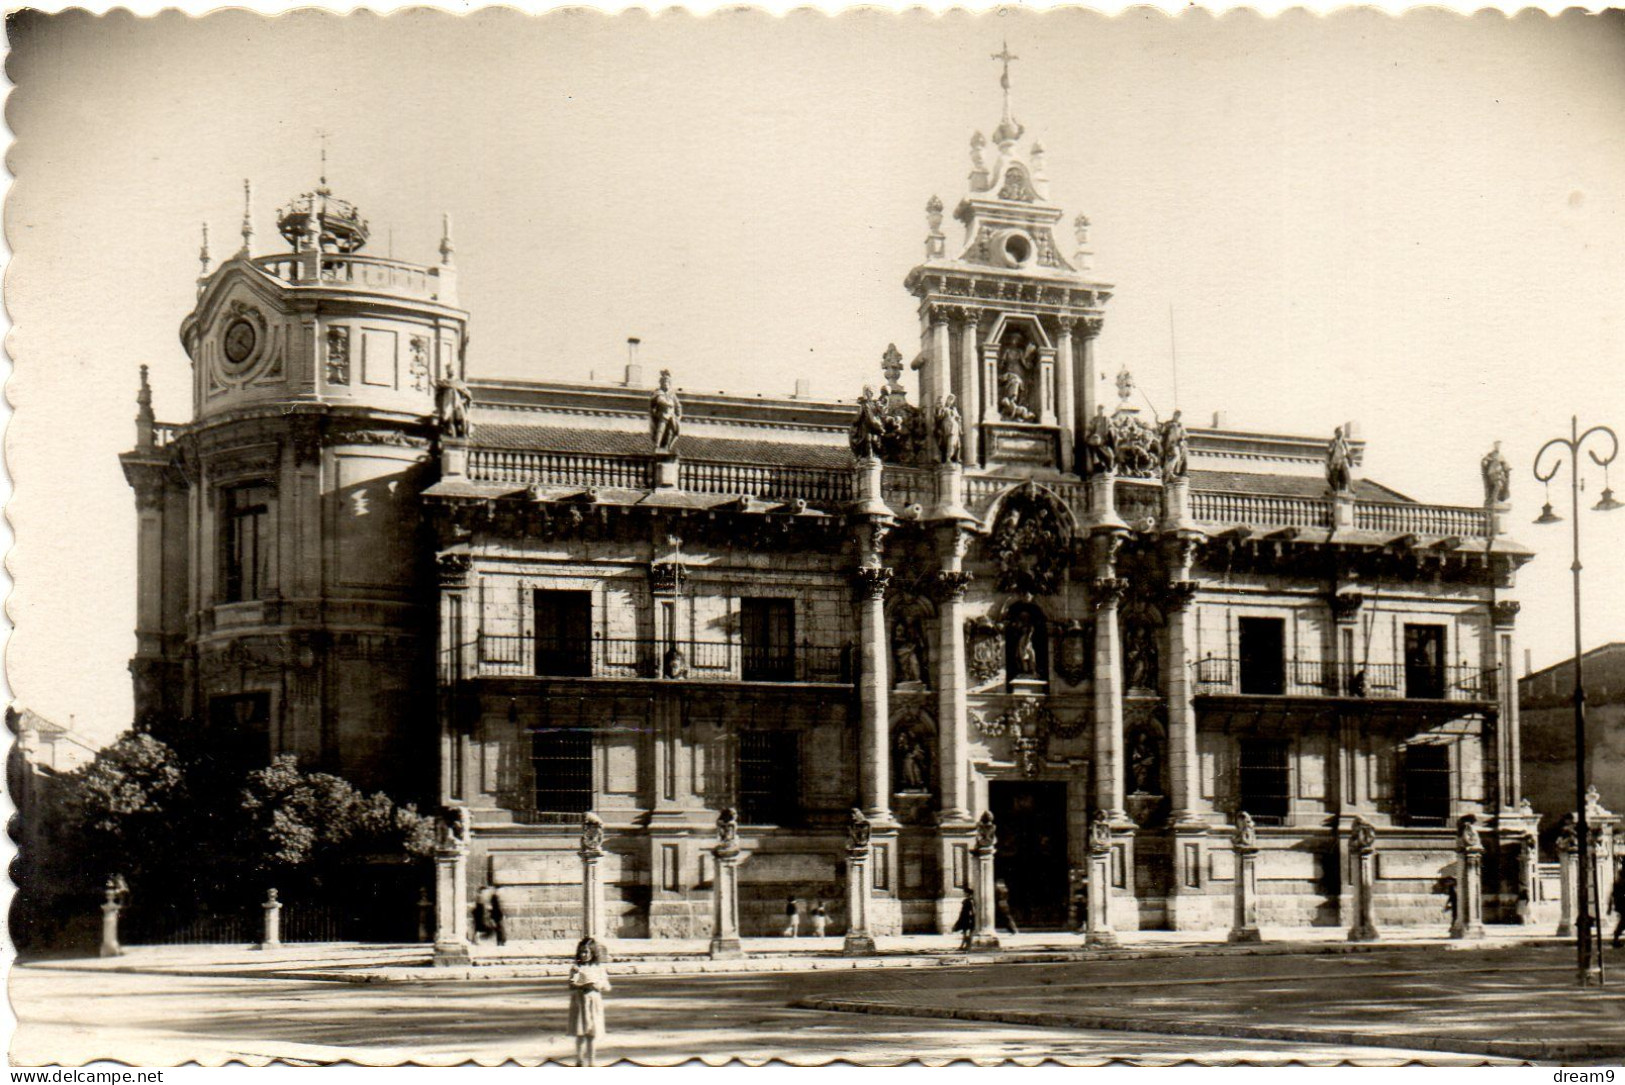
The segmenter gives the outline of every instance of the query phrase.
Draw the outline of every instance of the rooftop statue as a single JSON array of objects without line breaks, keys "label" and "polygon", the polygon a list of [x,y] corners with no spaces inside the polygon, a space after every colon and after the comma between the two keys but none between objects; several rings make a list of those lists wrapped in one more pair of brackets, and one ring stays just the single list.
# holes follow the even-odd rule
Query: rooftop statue
[{"label": "rooftop statue", "polygon": [[938,456],[943,464],[956,464],[962,461],[962,432],[963,426],[955,394],[950,393],[940,399],[935,414],[935,432]]},{"label": "rooftop statue", "polygon": [[1105,407],[1101,404],[1093,418],[1089,419],[1085,433],[1085,466],[1088,474],[1114,473],[1116,468],[1116,452],[1117,436],[1110,418],[1105,415]]},{"label": "rooftop statue", "polygon": [[658,387],[650,398],[650,413],[651,439],[657,453],[673,453],[681,431],[682,406],[679,398],[672,388],[671,374],[670,370],[661,370]]},{"label": "rooftop statue", "polygon": [[1486,505],[1497,505],[1507,503],[1510,499],[1510,467],[1500,452],[1501,442],[1495,441],[1493,447],[1481,460],[1481,470]]},{"label": "rooftop statue", "polygon": [[466,384],[455,376],[447,376],[437,382],[437,418],[443,436],[465,439],[471,437],[472,427],[469,411],[472,401],[472,395]]},{"label": "rooftop statue", "polygon": [[1334,493],[1352,493],[1352,461],[1350,448],[1342,426],[1335,428],[1333,439],[1327,445],[1326,462],[1326,472],[1329,485]]},{"label": "rooftop statue", "polygon": [[1181,420],[1182,412],[1176,409],[1170,418],[1161,425],[1159,435],[1161,471],[1164,481],[1187,476],[1188,469],[1188,433]]},{"label": "rooftop statue", "polygon": [[858,413],[850,428],[849,439],[852,451],[859,460],[880,458],[886,431],[886,422],[881,401],[870,386],[865,386],[857,402]]}]

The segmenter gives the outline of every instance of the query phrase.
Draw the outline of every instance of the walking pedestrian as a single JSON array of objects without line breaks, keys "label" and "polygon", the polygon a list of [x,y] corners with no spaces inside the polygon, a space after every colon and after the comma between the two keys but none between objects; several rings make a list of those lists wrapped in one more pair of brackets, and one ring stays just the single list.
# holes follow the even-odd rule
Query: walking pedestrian
[{"label": "walking pedestrian", "polygon": [[602,995],[612,990],[607,971],[607,956],[602,947],[594,938],[582,938],[578,945],[568,982],[570,991],[569,1030],[575,1037],[577,1066],[595,1066],[597,1040],[606,1033]]},{"label": "walking pedestrian", "polygon": [[794,897],[787,897],[786,906],[786,925],[783,933],[783,937],[795,937],[799,934],[800,914],[800,907]]},{"label": "walking pedestrian", "polygon": [[474,915],[474,925],[476,941],[481,941],[487,936],[494,936],[499,947],[505,945],[505,934],[503,913],[500,898],[494,888],[488,884],[483,886],[477,891]]},{"label": "walking pedestrian", "polygon": [[1006,882],[1002,879],[995,882],[995,927],[1002,926],[1009,930],[1012,935],[1019,935],[1019,931],[1011,914],[1010,905],[1009,890]]},{"label": "walking pedestrian", "polygon": [[818,900],[812,912],[813,937],[825,938],[828,918],[828,913],[825,905],[822,900]]},{"label": "walking pedestrian", "polygon": [[1446,899],[1443,908],[1449,915],[1452,930],[1457,923],[1458,906],[1458,899],[1456,879],[1452,876],[1445,876],[1441,880],[1442,891]]},{"label": "walking pedestrian", "polygon": [[975,927],[975,910],[973,893],[968,889],[963,899],[959,914],[951,930],[962,934],[959,950],[969,950]]}]

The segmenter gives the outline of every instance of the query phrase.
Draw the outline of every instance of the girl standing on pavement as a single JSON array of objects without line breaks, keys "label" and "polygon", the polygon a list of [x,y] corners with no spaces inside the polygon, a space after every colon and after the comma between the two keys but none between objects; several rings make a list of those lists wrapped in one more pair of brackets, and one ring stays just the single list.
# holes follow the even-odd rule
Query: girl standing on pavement
[{"label": "girl standing on pavement", "polygon": [[591,937],[581,939],[576,951],[574,964],[569,975],[570,1002],[569,1009],[569,1030],[576,1038],[577,1066],[595,1066],[596,1040],[605,1033],[602,995],[612,990],[607,973],[607,958],[602,946]]}]

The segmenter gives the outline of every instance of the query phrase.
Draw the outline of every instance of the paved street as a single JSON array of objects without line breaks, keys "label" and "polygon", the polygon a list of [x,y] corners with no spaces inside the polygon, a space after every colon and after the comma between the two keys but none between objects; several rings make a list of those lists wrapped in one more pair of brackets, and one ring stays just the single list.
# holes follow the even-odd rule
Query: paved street
[{"label": "paved street", "polygon": [[[1570,997],[1567,950],[1525,947],[1491,951],[1393,950],[1350,956],[1225,957],[816,972],[618,977],[609,1002],[610,1038],[600,1047],[605,1056],[661,1064],[691,1059],[820,1063],[839,1057],[866,1064],[957,1059],[1172,1062],[1392,1062],[1479,1063],[1484,1056],[1412,1048],[1167,1034],[1205,1021],[1369,1029],[1374,1037],[1402,1028],[1413,1036],[1445,1035],[1582,1037],[1625,1044],[1620,999],[1610,992]],[[101,1055],[146,1064],[282,1059],[310,1062],[533,1062],[569,1056],[563,983],[557,979],[485,979],[448,982],[356,984],[244,976],[186,976],[114,973],[91,966],[81,969],[17,968],[10,993],[20,1022],[11,1053],[15,1064],[83,1063]],[[1044,1026],[1029,1022],[910,1017],[922,1008],[967,1013],[1111,1013],[1143,1018],[1153,1032]],[[808,999],[845,1001],[845,1012],[792,1007]]]}]

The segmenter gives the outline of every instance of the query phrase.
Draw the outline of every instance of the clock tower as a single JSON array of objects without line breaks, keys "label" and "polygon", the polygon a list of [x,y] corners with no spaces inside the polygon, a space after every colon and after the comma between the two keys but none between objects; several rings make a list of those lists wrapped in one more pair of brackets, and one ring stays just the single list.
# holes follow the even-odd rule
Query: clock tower
[{"label": "clock tower", "polygon": [[138,726],[205,731],[251,764],[285,752],[367,788],[384,787],[403,799],[432,796],[436,766],[404,763],[397,751],[434,748],[433,569],[422,540],[419,493],[429,480],[437,382],[462,379],[468,316],[459,306],[448,219],[437,264],[421,265],[366,254],[369,226],[354,204],[335,195],[323,177],[317,186],[280,209],[275,223],[286,250],[256,252],[252,197],[246,184],[241,249],[213,268],[205,241],[197,301],[179,333],[192,367],[192,422],[174,427],[156,423],[144,371],[136,449],[122,458],[140,509],[138,647],[132,666]]}]

